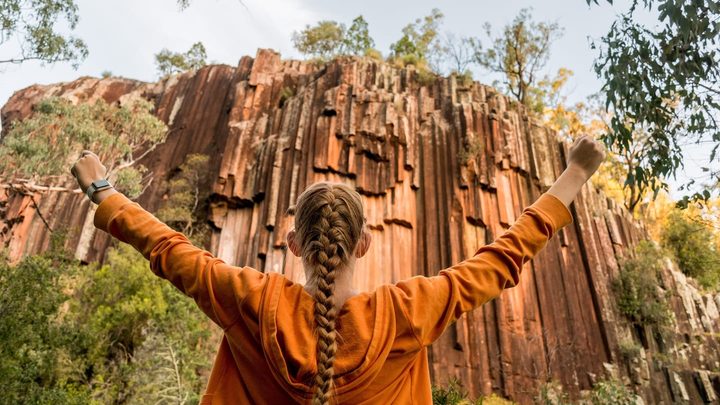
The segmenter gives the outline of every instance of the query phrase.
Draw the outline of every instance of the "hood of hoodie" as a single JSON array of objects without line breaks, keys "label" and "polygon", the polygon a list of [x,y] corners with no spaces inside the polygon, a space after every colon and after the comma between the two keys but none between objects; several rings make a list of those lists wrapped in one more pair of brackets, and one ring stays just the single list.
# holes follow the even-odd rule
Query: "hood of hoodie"
[{"label": "hood of hoodie", "polygon": [[[288,393],[300,402],[310,399],[314,391],[313,379],[317,369],[316,358],[317,336],[314,329],[314,299],[300,284],[294,283],[276,273],[271,273],[262,294],[259,316],[260,337],[264,354],[277,381]],[[362,293],[347,300],[339,310],[336,324],[338,349],[333,366],[335,373],[333,393],[339,401],[350,401],[357,390],[365,388],[379,373],[391,350],[394,337],[394,317],[386,302],[389,297],[382,287],[370,293]]]}]

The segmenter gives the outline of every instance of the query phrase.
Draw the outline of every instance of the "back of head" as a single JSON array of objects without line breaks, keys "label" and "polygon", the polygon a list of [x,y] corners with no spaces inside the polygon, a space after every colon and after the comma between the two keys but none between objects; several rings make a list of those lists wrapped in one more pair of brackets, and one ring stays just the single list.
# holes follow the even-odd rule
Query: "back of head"
[{"label": "back of head", "polygon": [[318,338],[317,351],[317,372],[315,380],[316,390],[313,399],[313,404],[328,404],[334,375],[333,364],[337,349],[335,323],[337,312],[334,296],[335,279],[337,272],[347,265],[362,234],[364,220],[361,197],[353,188],[342,183],[322,181],[311,185],[299,196],[295,209],[295,229],[300,246],[302,259],[306,268],[311,269],[308,283],[315,287],[315,327]]}]

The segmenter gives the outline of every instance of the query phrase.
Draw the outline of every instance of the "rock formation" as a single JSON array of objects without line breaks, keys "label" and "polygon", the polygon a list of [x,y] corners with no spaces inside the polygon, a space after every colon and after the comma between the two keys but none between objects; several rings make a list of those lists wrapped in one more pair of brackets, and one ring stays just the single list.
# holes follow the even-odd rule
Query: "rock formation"
[{"label": "rock formation", "polygon": [[[302,269],[298,258],[286,253],[284,238],[294,219],[287,211],[305,186],[322,179],[350,182],[363,195],[368,223],[375,239],[367,256],[358,261],[357,282],[366,290],[415,275],[431,275],[468,257],[508,228],[526,207],[548,188],[563,169],[568,146],[550,131],[529,120],[522,110],[493,89],[478,83],[461,83],[454,77],[423,80],[412,67],[401,69],[369,59],[339,58],[323,66],[284,59],[271,50],[260,50],[255,58],[243,57],[238,66],[214,65],[152,83],[113,78],[82,78],[70,83],[26,88],[14,94],[2,110],[3,128],[31,114],[33,105],[44,96],[61,96],[79,103],[99,99],[118,104],[132,97],[144,97],[156,103],[156,115],[170,126],[167,140],[141,161],[159,179],[167,179],[189,153],[209,154],[213,179],[208,217],[213,229],[209,250],[229,263],[282,273],[302,282]],[[456,375],[473,395],[494,392],[522,403],[530,402],[544,381],[558,380],[573,397],[609,375],[624,379],[649,403],[717,400],[720,368],[718,296],[703,295],[669,264],[663,274],[663,288],[669,292],[676,320],[674,342],[658,342],[649,332],[632,328],[618,312],[612,299],[611,280],[618,274],[618,263],[647,233],[626,212],[588,184],[571,209],[575,222],[554,237],[543,252],[525,266],[519,285],[455,323],[431,349],[432,376],[439,384]],[[0,238],[14,259],[46,249],[49,241],[49,229],[62,224],[82,230],[92,213],[89,201],[80,194],[60,190],[73,184],[56,185],[59,191],[32,189],[6,183],[0,191]],[[83,261],[101,260],[111,240],[103,232],[83,236],[80,231],[67,242]],[[620,354],[619,341],[633,337],[644,346],[639,358],[626,362]],[[164,190],[150,186],[137,201],[148,210],[158,209]],[[669,366],[658,358],[678,359]]]}]

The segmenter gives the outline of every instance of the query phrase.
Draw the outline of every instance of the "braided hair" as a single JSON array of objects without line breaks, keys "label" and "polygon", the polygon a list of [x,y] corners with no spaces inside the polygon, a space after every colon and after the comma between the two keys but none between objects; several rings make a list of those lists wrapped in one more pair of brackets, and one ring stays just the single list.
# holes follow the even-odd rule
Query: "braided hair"
[{"label": "braided hair", "polygon": [[315,305],[314,309],[315,329],[317,336],[317,373],[314,381],[315,389],[312,405],[326,405],[330,403],[334,374],[333,365],[337,348],[335,323],[338,309],[336,305],[334,294],[336,274],[349,262],[362,233],[364,221],[361,197],[352,187],[342,183],[323,181],[311,185],[299,196],[295,209],[295,228],[300,244],[301,254],[304,265],[310,270],[307,282],[314,290]]}]

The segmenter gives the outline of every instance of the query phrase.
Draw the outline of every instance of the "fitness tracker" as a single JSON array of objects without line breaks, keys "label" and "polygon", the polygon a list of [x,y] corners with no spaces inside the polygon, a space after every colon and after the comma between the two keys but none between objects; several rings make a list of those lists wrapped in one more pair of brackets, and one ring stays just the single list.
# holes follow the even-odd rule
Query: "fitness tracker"
[{"label": "fitness tracker", "polygon": [[94,202],[93,197],[96,192],[113,187],[106,179],[100,179],[92,182],[88,188],[87,187],[86,193],[90,200]]}]

